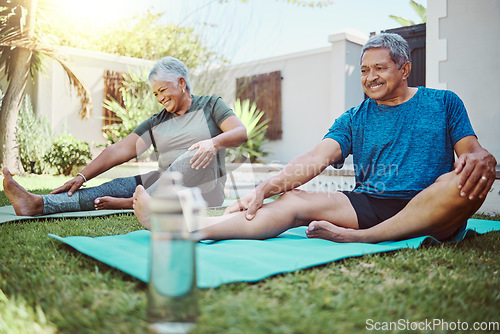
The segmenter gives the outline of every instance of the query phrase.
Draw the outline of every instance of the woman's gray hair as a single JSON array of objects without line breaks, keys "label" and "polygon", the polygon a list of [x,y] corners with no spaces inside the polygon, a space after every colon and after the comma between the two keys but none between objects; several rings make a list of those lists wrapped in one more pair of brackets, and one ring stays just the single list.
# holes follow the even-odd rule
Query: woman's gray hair
[{"label": "woman's gray hair", "polygon": [[407,62],[411,62],[410,49],[408,43],[404,38],[397,34],[393,33],[382,33],[377,35],[370,37],[363,47],[361,55],[361,59],[362,59],[366,50],[374,48],[387,48],[390,52],[390,56],[392,60],[396,63],[399,69]]},{"label": "woman's gray hair", "polygon": [[191,88],[186,65],[178,59],[170,56],[166,56],[159,60],[153,67],[148,76],[148,80],[151,84],[155,81],[172,81],[182,77],[185,81],[188,92],[191,92]]}]

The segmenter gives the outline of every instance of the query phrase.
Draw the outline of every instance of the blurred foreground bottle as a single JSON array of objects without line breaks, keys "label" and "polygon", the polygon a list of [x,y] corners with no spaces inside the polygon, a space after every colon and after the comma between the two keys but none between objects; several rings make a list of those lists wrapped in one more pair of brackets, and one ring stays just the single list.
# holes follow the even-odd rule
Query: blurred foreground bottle
[{"label": "blurred foreground bottle", "polygon": [[199,188],[187,188],[182,186],[182,175],[178,173],[169,173],[162,176],[159,187],[150,200],[151,222],[150,263],[148,293],[147,315],[153,329],[160,333],[186,333],[194,327],[199,311],[196,278],[196,244],[198,240],[196,233],[198,214],[206,207]]}]

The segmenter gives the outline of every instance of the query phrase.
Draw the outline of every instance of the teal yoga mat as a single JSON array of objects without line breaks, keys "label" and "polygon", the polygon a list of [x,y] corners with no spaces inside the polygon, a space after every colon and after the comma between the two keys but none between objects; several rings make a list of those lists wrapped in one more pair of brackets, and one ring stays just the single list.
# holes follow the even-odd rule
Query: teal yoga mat
[{"label": "teal yoga mat", "polygon": [[[226,283],[243,281],[248,282],[254,282],[276,274],[290,272],[327,263],[346,258],[391,251],[406,248],[418,248],[425,242],[440,243],[432,237],[421,237],[400,241],[374,244],[352,243],[337,243],[319,239],[308,239],[305,235],[305,227],[299,227],[288,231],[275,238],[264,240],[228,240],[216,242],[201,242],[197,244],[196,252],[197,258],[197,285],[201,288],[214,288]],[[61,237],[50,233],[49,236],[61,241],[83,253],[135,277],[144,282],[148,282],[148,268],[150,231],[141,230],[122,235],[95,237],[85,237],[79,236]],[[466,230],[457,235],[454,241],[459,241],[468,235],[476,233],[483,234],[488,232],[500,230],[500,221],[493,221],[469,219]]]},{"label": "teal yoga mat", "polygon": [[102,216],[115,214],[128,213],[133,213],[133,210],[93,210],[89,211],[69,212],[52,214],[40,216],[17,216],[12,206],[4,206],[0,208],[0,224],[8,222],[24,220],[39,219],[62,218],[70,218],[93,217]]}]

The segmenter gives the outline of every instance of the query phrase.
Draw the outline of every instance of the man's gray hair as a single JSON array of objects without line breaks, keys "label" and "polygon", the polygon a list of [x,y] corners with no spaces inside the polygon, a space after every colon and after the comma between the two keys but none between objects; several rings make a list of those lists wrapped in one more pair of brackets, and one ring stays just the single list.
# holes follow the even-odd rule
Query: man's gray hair
[{"label": "man's gray hair", "polygon": [[393,33],[382,33],[377,35],[370,37],[363,47],[361,55],[361,59],[362,59],[366,50],[374,48],[387,48],[390,52],[390,56],[392,60],[396,63],[399,69],[407,62],[411,62],[410,49],[408,43],[404,38],[397,34]]},{"label": "man's gray hair", "polygon": [[178,59],[170,56],[166,56],[159,60],[153,67],[148,76],[148,80],[151,84],[155,81],[172,81],[182,77],[185,81],[188,92],[191,92],[191,88],[186,65]]}]

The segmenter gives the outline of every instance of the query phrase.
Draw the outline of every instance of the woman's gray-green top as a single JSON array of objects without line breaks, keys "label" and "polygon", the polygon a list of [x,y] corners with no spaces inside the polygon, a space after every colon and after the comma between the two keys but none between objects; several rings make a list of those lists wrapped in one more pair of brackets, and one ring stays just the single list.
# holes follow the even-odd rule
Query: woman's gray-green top
[{"label": "woman's gray-green top", "polygon": [[129,177],[115,179],[96,187],[82,188],[69,197],[67,193],[42,195],[44,205],[43,214],[73,211],[94,210],[94,199],[104,196],[109,196],[123,198],[131,198],[138,184],[144,185],[148,192],[152,194],[161,180],[161,175],[166,171],[177,171],[182,173],[184,185],[190,187],[199,187],[209,206],[216,206],[221,205],[224,199],[224,187],[226,179],[225,158],[225,149],[221,149],[208,167],[197,170],[191,168],[189,161],[196,152],[186,150],[191,146],[200,141],[212,138],[222,133],[220,126],[224,120],[235,114],[219,96],[193,96],[191,106],[184,115],[171,114],[164,110],[152,116],[139,125],[134,131],[147,143],[156,147],[159,155],[158,160],[159,168],[157,172]]}]

